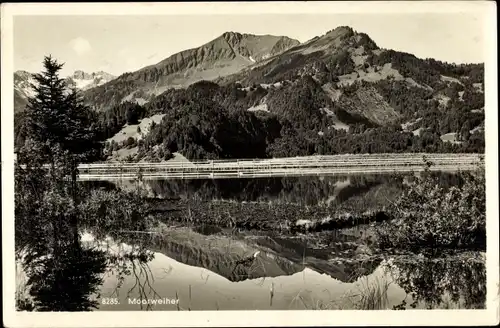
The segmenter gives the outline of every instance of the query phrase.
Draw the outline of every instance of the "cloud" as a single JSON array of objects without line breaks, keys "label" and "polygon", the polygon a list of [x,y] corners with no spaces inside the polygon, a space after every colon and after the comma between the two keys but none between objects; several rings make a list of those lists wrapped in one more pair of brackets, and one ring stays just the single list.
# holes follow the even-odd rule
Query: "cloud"
[{"label": "cloud", "polygon": [[158,57],[158,54],[156,53],[153,54],[148,56],[147,59],[151,59],[155,57]]},{"label": "cloud", "polygon": [[80,37],[79,37],[70,41],[70,45],[77,55],[82,56],[92,51],[92,48],[89,42],[89,41],[84,38]]}]

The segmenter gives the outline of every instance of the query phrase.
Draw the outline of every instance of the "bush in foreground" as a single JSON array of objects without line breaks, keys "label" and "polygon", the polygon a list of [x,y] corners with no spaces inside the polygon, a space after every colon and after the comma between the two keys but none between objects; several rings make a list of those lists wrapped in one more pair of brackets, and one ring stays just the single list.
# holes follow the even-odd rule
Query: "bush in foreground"
[{"label": "bush in foreground", "polygon": [[484,169],[479,172],[464,173],[464,183],[459,187],[454,186],[449,188],[440,187],[435,178],[427,174],[408,185],[402,196],[392,206],[392,214],[395,219],[381,224],[376,231],[380,246],[384,248],[394,247],[407,249],[430,248],[460,248],[485,249],[486,241],[486,219],[485,206],[486,198]]}]

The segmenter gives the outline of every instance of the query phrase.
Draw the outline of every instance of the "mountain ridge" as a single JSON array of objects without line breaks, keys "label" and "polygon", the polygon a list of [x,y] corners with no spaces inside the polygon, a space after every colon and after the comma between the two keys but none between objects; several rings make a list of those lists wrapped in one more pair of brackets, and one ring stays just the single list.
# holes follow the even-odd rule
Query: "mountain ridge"
[{"label": "mountain ridge", "polygon": [[101,111],[106,104],[116,104],[126,101],[134,100],[139,103],[143,103],[155,95],[160,94],[170,88],[186,87],[191,84],[201,80],[211,80],[223,76],[234,73],[263,59],[277,54],[291,47],[298,45],[299,41],[282,36],[243,34],[235,32],[226,32],[218,37],[196,48],[188,49],[172,55],[155,64],[144,67],[134,72],[124,73],[108,85],[84,93],[86,100]]}]

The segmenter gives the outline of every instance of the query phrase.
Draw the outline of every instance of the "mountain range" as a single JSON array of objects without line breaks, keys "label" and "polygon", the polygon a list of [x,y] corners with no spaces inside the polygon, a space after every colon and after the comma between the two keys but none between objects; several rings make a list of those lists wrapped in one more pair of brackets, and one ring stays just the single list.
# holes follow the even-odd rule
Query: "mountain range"
[{"label": "mountain range", "polygon": [[[179,52],[157,63],[115,78],[107,77],[96,81],[96,75],[74,74],[72,79],[82,91],[85,102],[98,113],[102,139],[111,139],[124,125],[131,126],[143,118],[155,115],[163,118],[148,134],[116,145],[107,145],[108,149],[137,147],[135,158],[164,159],[172,152],[179,152],[190,159],[201,158],[295,156],[322,153],[415,151],[484,151],[484,64],[452,64],[433,59],[422,59],[408,53],[380,48],[367,34],[358,32],[347,26],[341,26],[303,43],[285,36],[255,35],[227,32],[200,47]],[[17,102],[21,97],[24,84],[16,82]]]}]

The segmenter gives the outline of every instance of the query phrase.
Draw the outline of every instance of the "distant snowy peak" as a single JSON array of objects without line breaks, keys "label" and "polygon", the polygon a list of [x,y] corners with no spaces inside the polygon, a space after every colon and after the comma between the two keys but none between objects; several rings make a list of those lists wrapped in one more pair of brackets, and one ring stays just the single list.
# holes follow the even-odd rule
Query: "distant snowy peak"
[{"label": "distant snowy peak", "polygon": [[89,73],[79,70],[77,70],[70,76],[66,78],[66,80],[70,86],[73,86],[81,90],[86,90],[94,87],[99,86],[112,80],[116,78],[116,77],[106,72],[101,71],[97,72]]},{"label": "distant snowy peak", "polygon": [[[27,103],[28,99],[34,95],[34,91],[31,85],[35,83],[32,73],[23,70],[19,70],[14,73],[14,106],[16,112],[23,110]],[[101,71],[92,73],[88,73],[78,70],[64,79],[69,87],[74,87],[79,90],[85,90],[102,85],[116,78],[114,75]]]},{"label": "distant snowy peak", "polygon": [[[65,78],[65,79],[70,86],[74,86],[78,89],[84,90],[88,89],[92,87],[98,86],[108,82],[116,78],[116,76],[103,71],[88,73],[78,70],[71,75]],[[33,75],[32,73],[25,71],[19,70],[14,73],[14,88],[23,93],[26,93],[27,89],[30,89],[30,85],[34,82]]]},{"label": "distant snowy peak", "polygon": [[22,96],[27,97],[31,96],[33,95],[33,91],[31,87],[31,83],[32,84],[35,82],[32,76],[32,74],[26,71],[16,71],[14,74],[14,89],[19,92]]},{"label": "distant snowy peak", "polygon": [[100,71],[91,73],[87,73],[83,71],[79,70],[76,70],[70,77],[74,79],[87,80],[99,78],[97,79],[104,79],[111,80],[115,78],[113,75],[103,71]]}]

